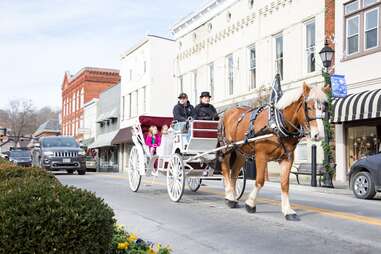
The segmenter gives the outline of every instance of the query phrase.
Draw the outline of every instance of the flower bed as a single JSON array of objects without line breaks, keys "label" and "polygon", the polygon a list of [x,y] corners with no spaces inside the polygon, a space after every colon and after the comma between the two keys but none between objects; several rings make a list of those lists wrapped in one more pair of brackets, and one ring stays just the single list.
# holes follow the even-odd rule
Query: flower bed
[{"label": "flower bed", "polygon": [[111,250],[112,254],[133,254],[137,253],[158,254],[168,254],[172,252],[168,246],[161,246],[160,244],[156,244],[149,242],[147,242],[137,237],[135,234],[131,233],[131,234],[126,231],[124,227],[120,225],[116,225],[114,228],[114,232]]}]

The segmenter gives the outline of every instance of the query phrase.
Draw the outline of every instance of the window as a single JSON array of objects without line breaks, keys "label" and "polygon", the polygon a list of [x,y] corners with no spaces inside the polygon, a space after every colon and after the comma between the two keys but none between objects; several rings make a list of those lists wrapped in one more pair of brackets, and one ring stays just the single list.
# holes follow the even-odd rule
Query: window
[{"label": "window", "polygon": [[179,89],[179,94],[183,92],[184,91],[183,86],[183,76],[179,76],[179,87],[178,91]]},{"label": "window", "polygon": [[121,117],[123,121],[125,117],[125,96],[122,96],[122,112]]},{"label": "window", "polygon": [[81,98],[80,96],[81,100],[80,106],[81,104],[83,107],[84,103],[84,88],[82,88],[81,91]]},{"label": "window", "polygon": [[256,87],[256,51],[255,46],[253,46],[249,48],[250,62],[249,70],[250,76],[250,89],[255,89]]},{"label": "window", "polygon": [[345,5],[345,14],[349,14],[354,12],[358,10],[359,8],[359,1],[354,1]]},{"label": "window", "polygon": [[379,43],[378,42],[379,22],[379,9],[377,8],[369,11],[365,13],[365,49],[369,49],[377,47]]},{"label": "window", "polygon": [[232,21],[231,20],[232,15],[231,12],[228,12],[226,17],[228,22]]},{"label": "window", "polygon": [[233,55],[228,55],[230,56],[227,56],[228,76],[228,95],[233,95],[234,91],[234,64]]},{"label": "window", "polygon": [[347,20],[347,54],[350,55],[359,51],[359,20],[360,20],[359,16],[355,16]]},{"label": "window", "polygon": [[147,63],[145,60],[143,63],[143,73],[146,73],[147,69]]},{"label": "window", "polygon": [[379,41],[380,35],[380,31],[379,27],[380,17],[379,19],[381,2],[378,0],[356,0],[344,5],[345,14],[344,18],[345,22],[345,50],[346,56],[361,54],[362,55],[371,53],[375,50],[381,50]]},{"label": "window", "polygon": [[133,77],[132,78],[133,73],[132,75],[132,69],[129,70],[129,76],[131,81]]},{"label": "window", "polygon": [[129,96],[129,105],[128,118],[131,118],[132,116],[132,95],[130,92],[128,96]]},{"label": "window", "polygon": [[315,70],[315,53],[316,41],[316,37],[315,20],[306,23],[306,43],[307,63],[307,71],[308,73],[316,71]]},{"label": "window", "polygon": [[135,99],[135,112],[134,116],[138,116],[139,112],[138,110],[139,108],[139,100],[138,96],[139,94],[137,89],[135,92],[135,97],[134,95]]},{"label": "window", "polygon": [[193,84],[194,100],[194,105],[197,105],[198,103],[198,98],[197,100],[198,95],[197,86],[197,70],[193,71]]},{"label": "window", "polygon": [[210,63],[209,66],[209,88],[211,96],[214,96],[214,63]]},{"label": "window", "polygon": [[275,37],[275,59],[276,73],[280,74],[280,77],[282,81],[283,79],[283,36],[281,35],[279,35]]},{"label": "window", "polygon": [[377,2],[379,1],[377,0],[363,0],[363,6],[366,7],[376,3]]},{"label": "window", "polygon": [[249,7],[250,9],[253,8],[254,4],[254,0],[248,0]]},{"label": "window", "polygon": [[143,87],[143,112],[146,113],[147,111],[147,96],[146,87]]}]

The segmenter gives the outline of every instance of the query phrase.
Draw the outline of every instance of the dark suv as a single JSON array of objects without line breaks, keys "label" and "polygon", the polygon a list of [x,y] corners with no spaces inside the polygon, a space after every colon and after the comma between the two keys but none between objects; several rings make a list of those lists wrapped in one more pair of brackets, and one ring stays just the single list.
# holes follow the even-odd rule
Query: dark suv
[{"label": "dark suv", "polygon": [[51,137],[46,137],[40,138],[39,145],[35,146],[33,153],[33,157],[34,165],[39,166],[44,169],[53,171],[64,170],[71,174],[75,171],[77,171],[79,175],[84,175],[86,172],[85,155],[85,151],[82,150],[79,145],[73,137],[63,136],[55,136]]},{"label": "dark suv", "polygon": [[353,164],[348,175],[349,175],[349,180],[350,186],[354,194],[357,198],[364,199],[370,199],[374,197],[377,192],[381,192],[381,153],[368,156],[357,161]]},{"label": "dark suv", "polygon": [[27,166],[25,167],[31,166],[32,163],[32,159],[31,154],[29,150],[21,149],[17,149],[19,150],[13,150],[9,151],[9,155],[8,156],[10,161],[19,166]]}]

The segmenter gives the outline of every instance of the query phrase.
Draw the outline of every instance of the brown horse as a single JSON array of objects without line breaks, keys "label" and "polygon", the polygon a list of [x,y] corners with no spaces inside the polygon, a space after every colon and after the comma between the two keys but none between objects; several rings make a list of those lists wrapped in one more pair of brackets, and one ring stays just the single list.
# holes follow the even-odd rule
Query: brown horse
[{"label": "brown horse", "polygon": [[[225,199],[228,206],[232,208],[236,207],[238,203],[236,199],[235,187],[238,175],[245,162],[246,157],[255,155],[256,167],[257,172],[255,186],[245,203],[246,209],[250,214],[256,212],[256,199],[260,190],[264,185],[268,161],[277,161],[281,168],[281,196],[282,212],[287,220],[299,220],[299,218],[291,207],[289,200],[289,177],[294,157],[294,151],[302,136],[307,136],[316,141],[324,137],[324,129],[321,115],[323,110],[321,106],[326,99],[326,95],[322,89],[305,84],[296,91],[291,91],[284,94],[275,107],[282,112],[285,125],[288,133],[298,133],[302,134],[301,136],[293,135],[289,137],[282,137],[276,134],[269,138],[257,141],[254,143],[248,143],[225,152],[221,156],[221,166],[225,182]],[[252,110],[248,107],[238,107],[227,110],[224,114],[222,119],[223,131],[223,135],[225,143],[229,143],[244,140],[248,131],[250,123],[250,117]],[[272,132],[268,127],[269,119],[269,108],[264,108],[253,122],[253,128],[256,133],[261,132]]]}]

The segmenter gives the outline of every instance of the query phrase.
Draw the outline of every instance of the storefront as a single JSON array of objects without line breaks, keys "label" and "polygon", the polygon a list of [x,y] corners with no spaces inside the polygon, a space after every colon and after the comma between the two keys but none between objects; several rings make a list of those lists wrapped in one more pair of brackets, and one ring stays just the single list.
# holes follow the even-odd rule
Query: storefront
[{"label": "storefront", "polygon": [[335,148],[336,152],[336,180],[344,182],[347,180],[347,174],[350,168],[356,160],[368,155],[374,154],[381,151],[380,143],[381,135],[381,89],[366,91],[359,93],[350,95],[344,98],[334,100],[333,109],[334,113],[332,122],[335,124],[335,132],[336,144]]},{"label": "storefront", "polygon": [[111,144],[111,142],[117,134],[117,130],[112,132],[96,136],[95,142],[89,146],[90,149],[96,149],[97,172],[119,172],[118,163],[118,147]]}]

